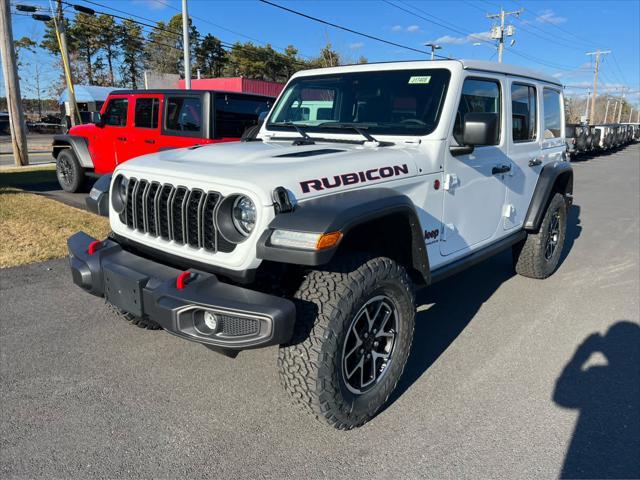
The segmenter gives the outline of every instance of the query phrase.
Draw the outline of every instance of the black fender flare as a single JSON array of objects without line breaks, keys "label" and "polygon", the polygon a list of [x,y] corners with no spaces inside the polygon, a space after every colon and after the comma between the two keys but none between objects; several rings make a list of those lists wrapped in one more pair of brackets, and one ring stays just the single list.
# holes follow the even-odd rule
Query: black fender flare
[{"label": "black fender flare", "polygon": [[345,238],[355,228],[372,221],[393,215],[400,215],[405,218],[411,231],[411,267],[421,274],[426,284],[430,284],[430,268],[422,228],[413,203],[407,196],[387,188],[370,188],[365,190],[354,190],[327,196],[323,196],[306,201],[296,206],[293,212],[277,214],[259,240],[257,247],[257,257],[264,260],[307,266],[317,266],[329,263],[338,250],[341,244],[320,251],[304,250],[275,246],[270,243],[271,233],[277,229],[319,233],[342,232]]},{"label": "black fender flare", "polygon": [[524,223],[524,229],[528,231],[537,231],[539,228],[551,197],[553,193],[559,192],[566,196],[570,204],[573,197],[573,171],[570,163],[565,161],[555,161],[544,166],[541,171],[534,191]]},{"label": "black fender flare", "polygon": [[70,135],[54,135],[52,146],[53,147],[52,156],[56,159],[60,150],[67,148],[71,148],[82,167],[88,169],[93,169],[94,165],[88,147],[88,143],[85,137]]},{"label": "black fender flare", "polygon": [[95,214],[107,217],[109,216],[109,208],[110,200],[109,195],[111,179],[112,179],[112,174],[107,174],[100,177],[93,186],[88,197],[85,199],[87,210]]}]

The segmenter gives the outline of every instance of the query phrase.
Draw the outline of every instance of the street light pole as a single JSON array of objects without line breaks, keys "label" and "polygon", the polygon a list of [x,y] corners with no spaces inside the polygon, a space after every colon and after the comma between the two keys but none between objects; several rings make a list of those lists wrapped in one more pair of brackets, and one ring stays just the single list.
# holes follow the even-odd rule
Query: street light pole
[{"label": "street light pole", "polygon": [[182,11],[183,33],[183,41],[184,63],[185,85],[185,89],[191,89],[191,72],[190,59],[189,36],[189,21],[187,4],[187,0],[182,0]]},{"label": "street light pole", "polygon": [[443,48],[439,45],[432,43],[427,43],[424,45],[431,48],[431,58],[429,59],[434,60],[435,58],[435,51],[440,49]]}]

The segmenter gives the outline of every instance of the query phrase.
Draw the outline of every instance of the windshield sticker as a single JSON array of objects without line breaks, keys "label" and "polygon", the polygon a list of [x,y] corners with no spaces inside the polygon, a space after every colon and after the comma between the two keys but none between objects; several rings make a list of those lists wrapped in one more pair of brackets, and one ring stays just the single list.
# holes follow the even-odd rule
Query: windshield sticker
[{"label": "windshield sticker", "polygon": [[429,84],[431,79],[431,76],[411,76],[408,82],[410,84]]}]

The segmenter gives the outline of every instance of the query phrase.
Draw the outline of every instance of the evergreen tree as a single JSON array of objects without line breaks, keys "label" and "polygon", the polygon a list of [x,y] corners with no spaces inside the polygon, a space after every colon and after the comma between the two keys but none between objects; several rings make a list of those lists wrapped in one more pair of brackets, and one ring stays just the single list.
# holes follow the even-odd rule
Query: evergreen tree
[{"label": "evergreen tree", "polygon": [[134,89],[138,88],[138,80],[142,72],[144,45],[144,40],[141,27],[127,18],[119,28],[119,39],[118,46],[122,54],[121,71],[122,81],[123,85]]},{"label": "evergreen tree", "polygon": [[97,17],[95,21],[99,27],[99,33],[97,39],[100,49],[104,52],[107,64],[108,72],[108,84],[113,86],[117,83],[114,75],[114,63],[120,54],[118,42],[122,34],[122,28],[116,24],[113,17],[104,14]]},{"label": "evergreen tree", "polygon": [[227,55],[221,44],[220,40],[211,34],[207,34],[195,48],[195,58],[196,68],[199,68],[202,74],[207,77],[218,77],[222,76],[224,68],[227,62]]}]

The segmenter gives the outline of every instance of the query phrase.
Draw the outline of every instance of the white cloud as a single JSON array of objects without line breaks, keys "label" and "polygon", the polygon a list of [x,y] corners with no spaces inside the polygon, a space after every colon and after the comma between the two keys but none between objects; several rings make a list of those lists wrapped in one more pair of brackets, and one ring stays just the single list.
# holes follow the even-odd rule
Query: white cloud
[{"label": "white cloud", "polygon": [[158,1],[154,0],[133,0],[133,4],[139,5],[144,8],[148,8],[154,10],[162,10],[168,7],[167,3],[164,3],[169,0],[162,0]]},{"label": "white cloud", "polygon": [[567,21],[567,19],[555,14],[552,10],[548,9],[540,12],[536,19],[539,23],[548,23],[552,24],[557,25],[561,24]]},{"label": "white cloud", "polygon": [[406,28],[406,31],[412,33],[416,33],[420,31],[420,27],[417,25],[411,25]]},{"label": "white cloud", "polygon": [[460,45],[472,42],[482,41],[485,40],[489,40],[490,36],[490,32],[480,32],[474,33],[464,37],[460,37],[445,35],[434,40],[429,41],[428,43],[433,43],[441,45]]},{"label": "white cloud", "polygon": [[390,29],[394,32],[399,32],[403,30],[403,27],[400,25],[395,25]]},{"label": "white cloud", "polygon": [[353,50],[358,49],[360,49],[364,47],[364,43],[362,42],[357,42],[349,44],[349,48]]}]

